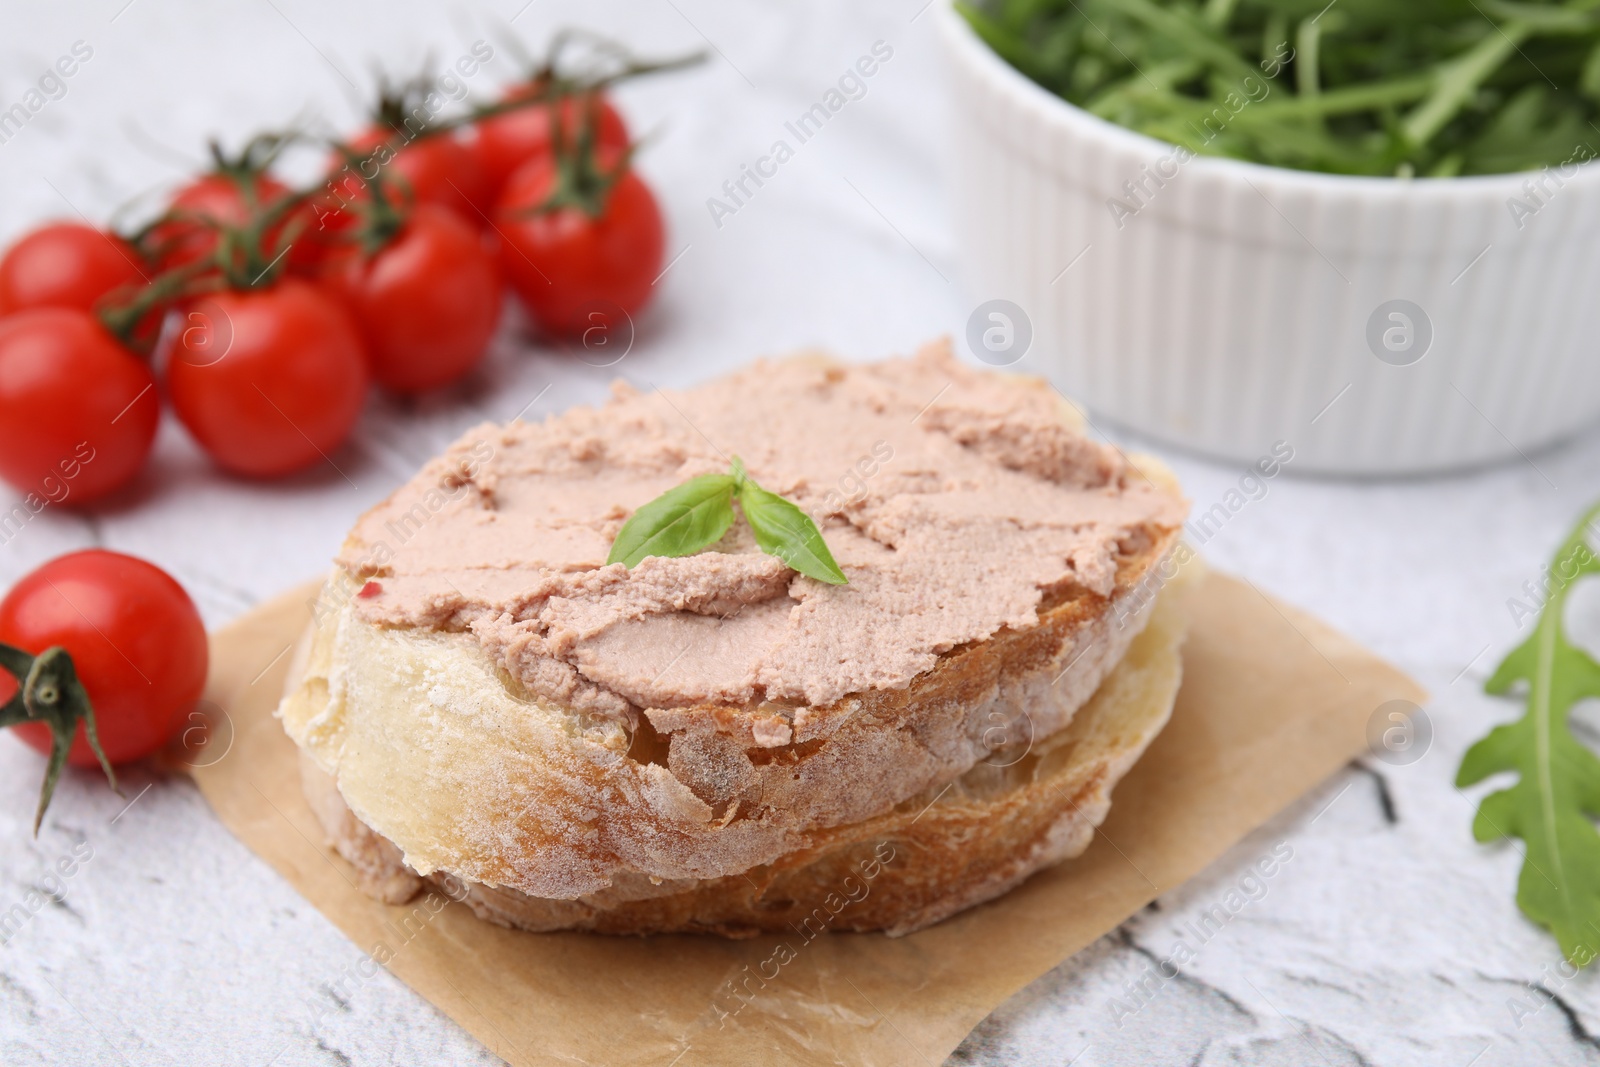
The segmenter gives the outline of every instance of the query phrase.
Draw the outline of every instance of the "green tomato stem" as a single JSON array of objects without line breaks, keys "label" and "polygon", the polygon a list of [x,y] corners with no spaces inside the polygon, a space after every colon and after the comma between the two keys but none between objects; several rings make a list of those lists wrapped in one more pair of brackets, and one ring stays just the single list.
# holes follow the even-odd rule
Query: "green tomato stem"
[{"label": "green tomato stem", "polygon": [[54,646],[35,656],[11,646],[0,644],[0,666],[16,678],[20,688],[0,710],[0,728],[31,722],[42,722],[51,729],[52,743],[33,828],[36,837],[60,776],[66,765],[78,723],[84,723],[86,737],[113,790],[120,794],[113,769],[100,744],[92,703],[78,676],[71,655],[62,647]]}]

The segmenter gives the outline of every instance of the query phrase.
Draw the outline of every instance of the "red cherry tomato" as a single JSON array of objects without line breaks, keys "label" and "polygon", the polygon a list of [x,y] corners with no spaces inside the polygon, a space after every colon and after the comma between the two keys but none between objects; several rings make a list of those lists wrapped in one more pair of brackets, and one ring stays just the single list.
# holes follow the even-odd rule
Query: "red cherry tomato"
[{"label": "red cherry tomato", "polygon": [[372,374],[380,385],[398,392],[418,392],[452,383],[479,363],[498,322],[502,301],[502,280],[496,260],[485,247],[479,231],[437,204],[417,206],[396,238],[369,259],[353,246],[340,251],[325,267],[324,280],[348,307],[362,333]]},{"label": "red cherry tomato", "polygon": [[137,251],[119,236],[79,223],[53,223],[33,230],[12,246],[0,261],[0,316],[35,307],[60,307],[91,311],[102,297],[115,290],[140,285],[146,280],[144,266]]},{"label": "red cherry tomato", "polygon": [[[94,549],[61,556],[24,577],[0,602],[0,641],[36,655],[56,645],[68,651],[94,710],[98,739],[113,764],[138,759],[158,751],[171,739],[203,692],[208,666],[207,637],[199,614],[185,590],[164,571],[145,561],[116,552]],[[33,748],[49,753],[52,733],[44,723],[26,723],[15,727],[18,736]],[[68,756],[70,765],[91,768],[98,765],[80,722]],[[0,702],[8,700],[17,688],[10,675],[0,670]]]},{"label": "red cherry tomato", "polygon": [[[416,204],[435,204],[456,212],[464,220],[475,226],[483,225],[485,200],[483,176],[476,157],[456,136],[447,133],[421,138],[396,149],[381,151],[367,166],[376,168],[378,174],[400,188],[401,198]],[[331,162],[329,179],[339,196],[346,200],[345,215],[350,214],[348,205],[360,203],[367,198],[367,189],[356,167],[339,154]],[[348,147],[361,154],[393,141],[397,135],[387,126],[373,126],[352,140]]]},{"label": "red cherry tomato", "polygon": [[0,476],[35,501],[80,504],[102,497],[130,481],[143,465],[151,447],[159,420],[159,400],[149,366],[124,349],[89,312],[64,308],[36,308],[0,320]]},{"label": "red cherry tomato", "polygon": [[[175,194],[168,208],[195,218],[157,224],[150,233],[151,248],[160,256],[163,269],[190,264],[212,253],[218,239],[215,228],[200,219],[224,226],[241,226],[250,222],[252,215],[289,194],[288,187],[268,174],[259,174],[247,181],[222,173],[210,173],[195,180]],[[308,207],[294,211],[265,235],[262,248],[270,257],[289,225],[300,219],[298,233],[288,255],[288,265],[299,272],[313,269],[323,252],[317,233],[317,221]]]},{"label": "red cherry tomato", "polygon": [[[489,202],[496,203],[513,173],[533,159],[548,157],[551,153],[554,107],[549,104],[536,104],[492,116],[476,123],[476,136],[473,147],[480,165]],[[574,138],[591,100],[595,102],[595,145],[602,150],[621,152],[629,146],[629,132],[621,115],[603,94],[590,97],[564,96],[559,107],[564,137]],[[511,89],[503,99],[509,102],[539,91],[527,85]]]},{"label": "red cherry tomato", "polygon": [[223,469],[258,478],[280,476],[322,461],[345,440],[359,416],[367,385],[367,370],[359,336],[346,311],[333,299],[297,278],[286,278],[265,289],[223,292],[185,305],[183,322],[167,343],[167,382],[177,416],[205,450]]},{"label": "red cherry tomato", "polygon": [[[543,213],[527,214],[548,200],[557,183],[557,171],[552,158],[532,160],[512,176],[496,210],[496,229],[501,239],[500,263],[513,289],[541,326],[557,334],[577,335],[593,324],[589,316],[598,304],[632,315],[647,305],[662,266],[665,237],[662,219],[653,194],[631,169],[615,180],[599,218],[572,206]],[[608,172],[619,163],[615,151],[602,150],[597,154],[600,169]]]}]

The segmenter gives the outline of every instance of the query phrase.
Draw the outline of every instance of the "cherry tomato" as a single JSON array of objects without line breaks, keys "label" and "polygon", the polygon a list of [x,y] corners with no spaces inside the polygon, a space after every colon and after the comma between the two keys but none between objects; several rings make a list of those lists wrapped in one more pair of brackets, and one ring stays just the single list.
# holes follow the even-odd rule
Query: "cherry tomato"
[{"label": "cherry tomato", "polygon": [[371,371],[379,384],[396,392],[418,392],[452,383],[479,363],[498,322],[502,301],[502,280],[496,260],[485,247],[479,231],[437,204],[418,205],[394,240],[369,259],[352,245],[327,263],[323,277],[330,290],[340,296],[362,332]]},{"label": "cherry tomato", "polygon": [[[646,184],[630,169],[616,179],[597,218],[574,206],[537,214],[526,214],[548,200],[558,181],[554,159],[542,158],[531,161],[513,175],[497,207],[496,229],[501,239],[499,253],[501,266],[515,292],[543,329],[574,336],[592,325],[590,314],[598,304],[618,308],[630,316],[647,305],[663,260],[664,228],[658,205]],[[597,152],[600,170],[609,172],[618,165],[620,156],[611,149]]]},{"label": "cherry tomato", "polygon": [[[150,233],[151,246],[160,257],[163,270],[190,264],[210,254],[216,248],[217,232],[201,218],[222,226],[241,226],[249,223],[254,214],[290,193],[288,187],[268,174],[259,174],[246,181],[224,173],[211,173],[194,180],[173,196],[168,208],[196,218],[159,223]],[[300,229],[288,254],[288,265],[299,272],[313,269],[323,253],[317,232],[317,221],[308,207],[292,213],[265,235],[263,246],[270,256],[287,228],[298,218]]]},{"label": "cherry tomato", "polygon": [[[400,188],[402,198],[416,204],[435,204],[456,212],[464,220],[475,226],[482,226],[485,201],[483,176],[475,155],[453,134],[444,133],[422,138],[398,148],[381,152],[367,165],[376,167],[378,174]],[[329,179],[340,197],[347,201],[345,214],[349,215],[348,205],[359,203],[367,198],[366,187],[355,167],[340,154],[332,160]],[[352,140],[348,146],[359,153],[365,153],[395,139],[396,133],[387,126],[373,126]]]},{"label": "cherry tomato", "polygon": [[[476,137],[473,147],[480,165],[489,202],[496,202],[512,174],[533,159],[548,157],[551,153],[554,107],[549,104],[536,104],[492,116],[476,123]],[[564,137],[574,138],[591,100],[595,102],[595,145],[602,150],[621,152],[629,146],[629,132],[621,115],[604,95],[596,94],[590,97],[564,96],[559,104]],[[537,92],[536,86],[523,85],[512,89],[503,99],[510,102]]]},{"label": "cherry tomato", "polygon": [[120,345],[89,312],[68,308],[35,308],[0,319],[0,476],[34,500],[78,504],[102,497],[129,482],[145,463],[159,422],[159,401],[150,368]]},{"label": "cherry tomato", "polygon": [[185,305],[181,328],[172,331],[166,344],[168,386],[177,416],[215,462],[234,473],[258,477],[280,476],[321,462],[345,440],[359,416],[367,385],[366,361],[357,331],[343,307],[306,282],[290,276],[264,289],[222,292]]},{"label": "cherry tomato", "polygon": [[0,262],[0,316],[28,308],[59,307],[91,311],[102,297],[115,290],[144,283],[145,271],[138,252],[119,236],[79,223],[65,222],[46,225],[30,232],[10,248]]},{"label": "cherry tomato", "polygon": [[[22,579],[0,602],[0,641],[36,655],[55,645],[67,649],[93,706],[98,738],[111,763],[140,759],[161,749],[173,736],[203,692],[208,666],[207,635],[194,604],[182,587],[162,569],[132,556],[93,548],[56,558]],[[25,723],[14,728],[21,739],[40,752],[50,752],[52,734],[45,723]],[[98,765],[80,722],[67,758],[71,765],[90,768]],[[0,702],[8,700],[17,688],[9,673],[0,670]]]}]

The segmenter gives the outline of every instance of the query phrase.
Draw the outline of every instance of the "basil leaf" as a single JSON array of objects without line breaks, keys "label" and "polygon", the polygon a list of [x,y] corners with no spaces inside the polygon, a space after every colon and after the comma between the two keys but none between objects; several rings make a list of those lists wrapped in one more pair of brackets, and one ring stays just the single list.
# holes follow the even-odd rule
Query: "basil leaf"
[{"label": "basil leaf", "polygon": [[696,554],[720,540],[734,520],[732,501],[737,497],[761,550],[777,557],[792,569],[827,584],[846,585],[849,581],[832,556],[816,524],[792,502],[766,490],[750,479],[738,456],[731,459],[731,474],[704,475],[673,489],[638,509],[619,531],[606,563],[622,563],[631,568],[648,556],[678,557]]},{"label": "basil leaf", "polygon": [[698,477],[672,489],[639,508],[618,533],[607,559],[608,564],[620,562],[631,568],[648,556],[679,557],[696,554],[720,540],[735,519],[731,504],[735,489],[735,478],[726,474],[711,474]]},{"label": "basil leaf", "polygon": [[817,526],[798,506],[780,496],[764,489],[746,476],[739,483],[738,496],[741,507],[759,546],[764,552],[778,557],[789,567],[816,580],[835,585],[847,584],[848,580],[832,556]]}]

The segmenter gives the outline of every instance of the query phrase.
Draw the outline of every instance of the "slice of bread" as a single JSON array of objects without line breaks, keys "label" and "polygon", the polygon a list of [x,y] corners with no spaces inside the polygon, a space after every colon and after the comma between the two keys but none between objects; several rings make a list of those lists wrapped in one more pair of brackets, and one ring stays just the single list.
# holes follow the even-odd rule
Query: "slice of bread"
[{"label": "slice of bread", "polygon": [[[578,409],[535,426],[478,427],[357,524],[326,587],[279,717],[302,752],[308,794],[331,836],[378,897],[403,900],[429,878],[459,884],[481,915],[525,928],[744,933],[799,922],[865,876],[874,888],[841,913],[840,928],[910,930],[1000,892],[1039,867],[1082,850],[1107,807],[1110,789],[1164,722],[1177,684],[1177,615],[1144,636],[1152,599],[1187,506],[1169,473],[1087,440],[1046,384],[967,368],[936,344],[913,359],[852,367],[814,361],[760,364],[659,405],[623,385],[604,409]],[[817,514],[851,584],[834,588],[795,574],[736,525],[711,551],[624,566],[603,563],[621,522],[654,494],[723,461],[706,430]],[[877,470],[876,481],[847,498],[829,489],[830,472],[880,448],[898,466]]]},{"label": "slice of bread", "polygon": [[1040,624],[953,649],[905,689],[866,692],[822,709],[791,709],[797,726],[789,744],[765,748],[749,737],[750,709],[702,707],[643,717],[633,737],[617,723],[593,724],[583,714],[528,695],[467,634],[374,626],[353,611],[354,579],[337,570],[322,595],[338,608],[321,611],[303,675],[279,709],[285,727],[319,767],[333,776],[356,817],[402,848],[408,864],[424,874],[443,869],[469,880],[545,898],[572,898],[603,890],[630,873],[647,879],[694,880],[739,874],[806,848],[817,830],[868,820],[952,781],[989,755],[999,734],[1049,736],[1060,730],[1118,662],[1148,615],[1135,607],[1140,584],[1162,558],[1176,531],[1155,531],[1137,552],[1120,559],[1117,593],[1109,600],[1078,588],[1039,612]]},{"label": "slice of bread", "polygon": [[808,939],[824,931],[884,930],[894,936],[909,933],[1005,892],[1039,869],[1082,853],[1109,810],[1112,789],[1167,722],[1178,689],[1185,624],[1183,602],[1191,571],[1164,587],[1145,626],[1085,706],[1060,731],[1007,746],[942,786],[927,788],[872,818],[807,833],[803,844],[770,862],[720,877],[661,879],[621,871],[610,887],[569,898],[546,897],[460,878],[441,868],[424,877],[406,865],[400,849],[352,813],[333,778],[306,753],[301,761],[305,791],[336,849],[357,868],[364,891],[392,903],[404,903],[428,884],[469,905],[483,919],[533,932],[572,929],[614,934],[709,932],[735,937],[788,929]]}]

